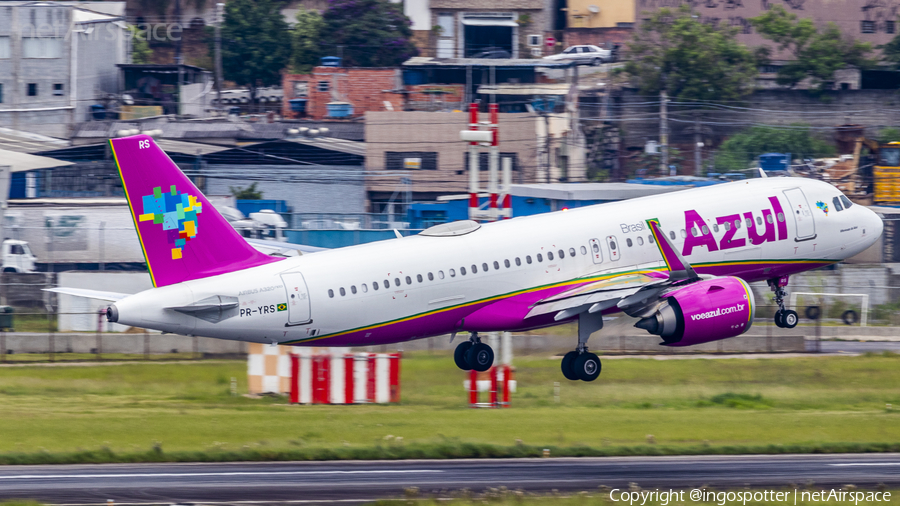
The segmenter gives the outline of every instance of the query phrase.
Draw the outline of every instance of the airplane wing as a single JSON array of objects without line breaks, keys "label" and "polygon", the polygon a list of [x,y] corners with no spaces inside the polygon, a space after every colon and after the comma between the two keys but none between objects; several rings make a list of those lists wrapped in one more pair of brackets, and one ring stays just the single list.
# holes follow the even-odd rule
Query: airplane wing
[{"label": "airplane wing", "polygon": [[584,312],[595,313],[613,307],[617,307],[630,316],[643,317],[654,313],[659,302],[659,297],[672,286],[691,283],[702,278],[682,256],[660,229],[658,219],[646,220],[667,268],[667,272],[627,274],[581,286],[539,301],[533,305],[525,319],[555,312],[554,320],[558,321],[570,318]]},{"label": "airplane wing", "polygon": [[67,295],[115,302],[129,296],[131,294],[126,294],[114,292],[108,292],[86,289],[63,287],[58,287],[54,288],[50,288],[42,289],[42,291],[52,292]]},{"label": "airplane wing", "polygon": [[305,245],[290,243],[245,238],[246,242],[259,251],[265,254],[277,256],[297,256],[298,252],[304,254],[308,254],[329,249]]}]

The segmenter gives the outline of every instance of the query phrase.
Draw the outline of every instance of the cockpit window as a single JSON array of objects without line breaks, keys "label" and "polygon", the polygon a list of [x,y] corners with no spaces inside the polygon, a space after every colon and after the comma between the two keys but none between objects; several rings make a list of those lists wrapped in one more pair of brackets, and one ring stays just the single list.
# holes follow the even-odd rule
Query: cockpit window
[{"label": "cockpit window", "polygon": [[845,209],[849,209],[853,204],[852,203],[845,195],[840,195],[840,199],[843,204]]},{"label": "cockpit window", "polygon": [[833,204],[835,211],[839,212],[843,210],[843,206],[839,197],[837,197],[837,196],[833,198]]}]

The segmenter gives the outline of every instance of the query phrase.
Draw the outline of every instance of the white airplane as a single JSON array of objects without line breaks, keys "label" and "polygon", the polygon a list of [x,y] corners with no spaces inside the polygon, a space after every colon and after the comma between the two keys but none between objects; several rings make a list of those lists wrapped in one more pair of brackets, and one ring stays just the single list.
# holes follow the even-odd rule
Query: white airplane
[{"label": "white airplane", "polygon": [[870,247],[883,232],[882,219],[865,207],[852,204],[838,189],[824,182],[798,178],[761,178],[485,224],[465,220],[432,227],[415,236],[285,258],[267,256],[250,247],[148,136],[137,136],[110,140],[155,288],[131,295],[61,288],[57,292],[113,301],[107,312],[108,321],[173,333],[298,346],[353,346],[376,345],[465,332],[471,336],[456,348],[455,363],[462,369],[488,370],[493,361],[493,350],[479,339],[479,332],[527,330],[578,321],[578,343],[562,360],[562,373],[571,380],[593,381],[601,371],[600,359],[587,348],[588,337],[603,326],[603,315],[620,311],[640,319],[635,326],[660,336],[665,346],[686,346],[740,335],[751,327],[755,303],[748,282],[768,280],[779,306],[774,323],[792,329],[798,322],[797,313],[784,307],[785,289],[790,275],[839,262]]}]

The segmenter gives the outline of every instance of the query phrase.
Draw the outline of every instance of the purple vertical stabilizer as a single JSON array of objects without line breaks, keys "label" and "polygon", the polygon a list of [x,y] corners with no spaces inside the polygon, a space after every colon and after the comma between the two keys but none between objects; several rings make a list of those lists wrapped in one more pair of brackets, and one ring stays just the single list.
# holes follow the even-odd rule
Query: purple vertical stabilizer
[{"label": "purple vertical stabilizer", "polygon": [[244,269],[280,260],[261,253],[248,244],[208,201],[193,184],[149,136],[141,135],[109,140],[154,286],[159,287]]}]

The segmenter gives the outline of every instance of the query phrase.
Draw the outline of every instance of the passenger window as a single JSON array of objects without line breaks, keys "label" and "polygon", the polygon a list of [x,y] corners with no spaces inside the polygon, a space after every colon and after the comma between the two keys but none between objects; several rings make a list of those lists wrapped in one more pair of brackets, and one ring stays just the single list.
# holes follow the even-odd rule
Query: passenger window
[{"label": "passenger window", "polygon": [[691,230],[691,235],[694,237],[698,237],[700,234],[699,230],[695,227],[692,227]]},{"label": "passenger window", "polygon": [[633,242],[632,239],[628,238],[626,238],[626,244],[628,247],[632,247],[633,246]]},{"label": "passenger window", "polygon": [[389,280],[385,279],[383,283],[385,289],[389,289],[390,285],[390,284]]},{"label": "passenger window", "polygon": [[333,298],[334,297],[334,293],[333,289],[330,289],[329,288],[328,293],[329,298]]},{"label": "passenger window", "polygon": [[423,278],[421,274],[417,274],[417,280],[420,284],[421,283],[423,282]]},{"label": "passenger window", "polygon": [[507,259],[505,259],[504,262],[504,264],[506,268],[510,268],[511,265],[509,260]]},{"label": "passenger window", "polygon": [[655,242],[655,240],[652,234],[650,235],[648,235],[648,240],[649,244],[654,244]]},{"label": "passenger window", "polygon": [[552,261],[554,258],[553,252],[548,252],[547,257],[548,257],[548,261]]},{"label": "passenger window", "polygon": [[702,235],[708,235],[709,233],[709,228],[705,225],[703,225],[702,230]]},{"label": "passenger window", "polygon": [[478,272],[477,267],[477,265],[473,264],[471,267],[471,271],[473,274]]},{"label": "passenger window", "polygon": [[853,204],[845,195],[840,195],[840,199],[843,204],[845,209],[849,209]]},{"label": "passenger window", "polygon": [[726,222],[722,224],[724,225],[723,226],[725,230],[725,231],[729,231],[731,228],[731,224],[730,222]]},{"label": "passenger window", "polygon": [[753,222],[752,218],[746,218],[746,225],[747,227],[751,227],[753,226]]},{"label": "passenger window", "polygon": [[531,264],[532,262],[532,260],[529,254],[527,257],[526,255],[526,262],[527,264]]},{"label": "passenger window", "polygon": [[576,255],[575,249],[574,248],[570,248],[569,250],[569,254],[571,257],[575,257]]},{"label": "passenger window", "polygon": [[784,214],[780,212],[779,212],[777,217],[779,222],[783,222],[785,221]]},{"label": "passenger window", "polygon": [[482,266],[482,271],[484,272],[488,272],[489,268],[487,263],[483,263]]},{"label": "passenger window", "polygon": [[[499,270],[500,269],[499,264],[497,261],[494,261],[493,264],[495,270]],[[508,267],[508,259],[506,262]]]},{"label": "passenger window", "polygon": [[713,224],[713,231],[716,233],[720,232],[717,224]]},{"label": "passenger window", "polygon": [[397,287],[401,286],[401,282],[399,278],[395,278],[394,283],[395,281],[395,286],[397,286]]},{"label": "passenger window", "polygon": [[455,274],[455,269],[451,268],[450,270],[449,268],[449,273],[450,277],[455,277],[456,273]]},{"label": "passenger window", "polygon": [[772,215],[770,214],[766,214],[766,217],[767,223],[771,224],[774,223],[774,219]]},{"label": "passenger window", "polygon": [[565,257],[565,253],[564,250],[560,249],[559,251],[558,249],[558,254],[560,259],[563,259]]},{"label": "passenger window", "polygon": [[739,219],[734,221],[734,225],[735,229],[740,229],[741,227],[741,219],[740,221]]},{"label": "passenger window", "polygon": [[460,270],[460,274],[462,275],[466,275],[466,271],[465,267],[461,267]]},{"label": "passenger window", "polygon": [[515,260],[515,262],[517,266],[521,266],[521,261],[519,257],[516,257]]},{"label": "passenger window", "polygon": [[592,243],[592,247],[594,254],[599,253],[599,245],[596,243]]},{"label": "passenger window", "polygon": [[355,285],[351,285],[350,289],[352,294],[356,294],[357,292],[356,286]]},{"label": "passenger window", "polygon": [[345,296],[346,294],[345,288],[341,287],[339,288],[339,292],[341,296]]},{"label": "passenger window", "polygon": [[640,246],[642,246],[644,242],[642,237],[638,236],[637,239],[637,244]]},{"label": "passenger window", "polygon": [[444,279],[444,272],[441,270],[439,270],[438,273],[438,278],[440,279]]},{"label": "passenger window", "polygon": [[434,280],[434,276],[430,271],[427,275],[429,281],[433,281]]},{"label": "passenger window", "polygon": [[676,238],[676,233],[674,231],[670,231],[669,235],[670,235],[671,240],[675,240]]},{"label": "passenger window", "polygon": [[538,253],[536,256],[538,262],[542,262],[543,260],[542,254]]},{"label": "passenger window", "polygon": [[587,250],[585,246],[581,246],[580,249],[582,255],[586,255],[587,254]]},{"label": "passenger window", "polygon": [[412,283],[412,278],[411,280],[410,276],[406,276],[405,279],[407,285],[411,285]]},{"label": "passenger window", "polygon": [[762,218],[757,216],[756,221],[758,225],[762,225]]},{"label": "passenger window", "polygon": [[361,286],[361,289],[363,293],[367,293],[368,289],[367,285],[364,282]]},{"label": "passenger window", "polygon": [[681,229],[681,234],[682,238],[686,238],[687,236],[686,231],[685,229]]},{"label": "passenger window", "polygon": [[379,283],[377,281],[373,281],[373,289],[377,291],[379,288]]}]

